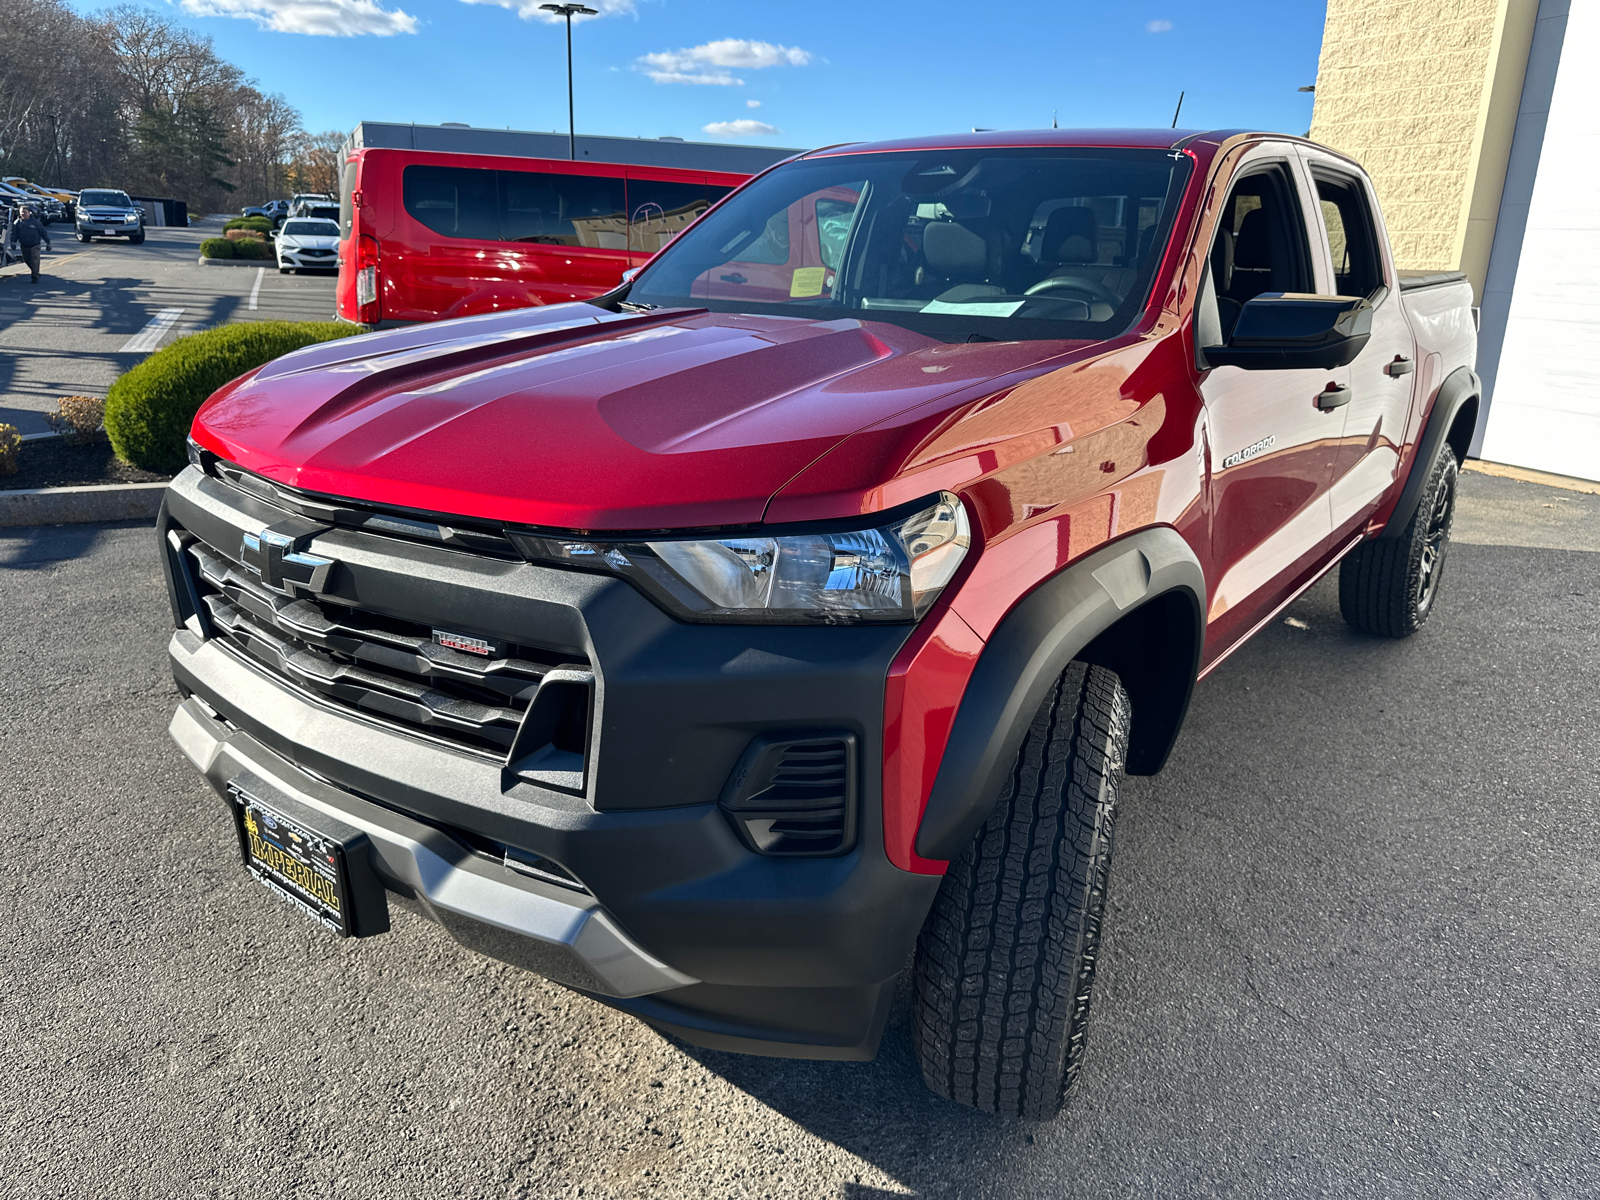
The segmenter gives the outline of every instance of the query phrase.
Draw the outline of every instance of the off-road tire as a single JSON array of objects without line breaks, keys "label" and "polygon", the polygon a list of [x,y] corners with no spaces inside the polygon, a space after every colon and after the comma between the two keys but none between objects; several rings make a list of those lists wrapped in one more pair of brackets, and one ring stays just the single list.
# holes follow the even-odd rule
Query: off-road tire
[{"label": "off-road tire", "polygon": [[1063,673],[1026,733],[1009,781],[987,821],[963,856],[951,863],[919,937],[914,970],[914,1039],[925,1080],[937,1094],[983,1111],[1043,1121],[1056,1115],[1081,1067],[1109,873],[1115,807],[1123,772],[1131,723],[1131,703],[1117,676],[1106,669],[1075,662]]},{"label": "off-road tire", "polygon": [[1360,632],[1392,638],[1406,638],[1421,628],[1433,611],[1443,575],[1453,522],[1459,465],[1452,447],[1442,444],[1431,465],[1416,511],[1398,537],[1374,539],[1358,547],[1341,562],[1339,581],[1340,612],[1347,623]]}]

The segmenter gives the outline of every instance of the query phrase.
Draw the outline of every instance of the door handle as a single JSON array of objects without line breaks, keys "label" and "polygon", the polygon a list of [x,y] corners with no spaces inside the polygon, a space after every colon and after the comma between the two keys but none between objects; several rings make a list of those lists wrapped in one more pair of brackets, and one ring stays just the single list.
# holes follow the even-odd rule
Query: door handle
[{"label": "door handle", "polygon": [[1348,404],[1353,396],[1350,387],[1331,384],[1317,395],[1314,402],[1318,409],[1324,411],[1330,411]]},{"label": "door handle", "polygon": [[1394,360],[1384,367],[1384,373],[1395,378],[1411,373],[1414,369],[1413,360],[1397,355]]}]

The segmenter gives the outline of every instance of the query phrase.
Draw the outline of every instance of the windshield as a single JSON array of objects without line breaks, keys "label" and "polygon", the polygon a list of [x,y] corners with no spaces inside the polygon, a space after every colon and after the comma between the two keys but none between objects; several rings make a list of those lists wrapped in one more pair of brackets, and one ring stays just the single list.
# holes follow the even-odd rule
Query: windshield
[{"label": "windshield", "polygon": [[1171,151],[1033,148],[826,156],[785,165],[747,185],[677,239],[636,278],[625,303],[836,319],[848,316],[892,322],[945,341],[1107,337],[1127,326],[1142,309],[1190,163]]},{"label": "windshield", "polygon": [[326,237],[338,238],[339,234],[338,224],[331,220],[292,220],[283,225],[283,234],[291,236]]},{"label": "windshield", "polygon": [[102,190],[85,190],[80,194],[79,203],[86,206],[105,206],[130,208],[135,207],[126,193],[120,191]]}]

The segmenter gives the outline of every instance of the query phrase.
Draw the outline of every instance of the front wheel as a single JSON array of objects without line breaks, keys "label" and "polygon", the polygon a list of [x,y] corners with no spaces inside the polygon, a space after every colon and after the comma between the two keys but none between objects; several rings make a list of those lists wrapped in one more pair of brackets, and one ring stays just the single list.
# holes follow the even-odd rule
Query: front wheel
[{"label": "front wheel", "polygon": [[1396,539],[1382,538],[1364,543],[1343,560],[1340,570],[1339,595],[1341,613],[1348,625],[1361,632],[1399,639],[1417,632],[1431,614],[1440,588],[1453,525],[1459,466],[1454,451],[1447,443],[1439,448],[1428,474],[1416,512]]},{"label": "front wheel", "polygon": [[77,240],[81,243],[88,243],[92,242],[92,237],[85,233],[79,231],[76,235]]},{"label": "front wheel", "polygon": [[1103,668],[1074,661],[1061,676],[1025,736],[1009,782],[985,825],[962,857],[951,863],[918,940],[915,964],[915,1043],[925,1079],[935,1093],[986,1112],[1046,1120],[1056,1115],[1081,1067],[1110,866],[1114,817],[1131,727],[1131,703],[1117,675]]},{"label": "front wheel", "polygon": [[145,236],[143,232],[128,235],[129,244],[142,244],[145,240]]}]

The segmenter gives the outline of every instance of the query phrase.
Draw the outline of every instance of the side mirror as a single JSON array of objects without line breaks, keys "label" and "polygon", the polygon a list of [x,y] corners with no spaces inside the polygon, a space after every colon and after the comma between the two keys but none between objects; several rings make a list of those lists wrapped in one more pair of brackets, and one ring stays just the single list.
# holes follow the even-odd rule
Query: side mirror
[{"label": "side mirror", "polygon": [[1374,302],[1366,298],[1276,293],[1265,293],[1245,303],[1227,345],[1202,348],[1208,366],[1235,366],[1245,369],[1331,369],[1348,365],[1370,340]]}]

